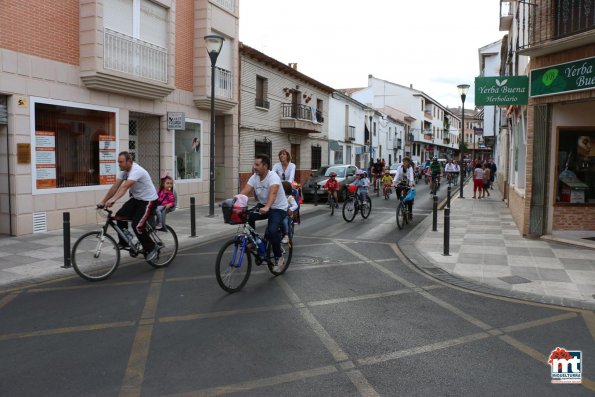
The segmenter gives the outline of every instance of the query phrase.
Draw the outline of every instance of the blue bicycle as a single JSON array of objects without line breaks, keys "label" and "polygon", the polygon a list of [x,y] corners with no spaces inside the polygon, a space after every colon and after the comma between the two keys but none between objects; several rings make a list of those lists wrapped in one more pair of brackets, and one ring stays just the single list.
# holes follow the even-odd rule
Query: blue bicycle
[{"label": "blue bicycle", "polygon": [[[289,232],[289,239],[287,244],[282,244],[284,263],[282,270],[276,270],[272,246],[266,235],[262,237],[247,223],[248,213],[247,208],[237,209],[224,202],[222,206],[225,223],[240,226],[236,235],[231,239],[224,243],[219,252],[216,261],[216,275],[217,281],[221,288],[230,293],[237,292],[245,286],[250,276],[253,258],[257,266],[266,264],[270,272],[275,276],[282,275],[288,268],[292,258],[293,244],[292,239],[294,226],[290,217]],[[280,241],[283,236],[279,229]],[[259,210],[253,210],[256,214]]]}]

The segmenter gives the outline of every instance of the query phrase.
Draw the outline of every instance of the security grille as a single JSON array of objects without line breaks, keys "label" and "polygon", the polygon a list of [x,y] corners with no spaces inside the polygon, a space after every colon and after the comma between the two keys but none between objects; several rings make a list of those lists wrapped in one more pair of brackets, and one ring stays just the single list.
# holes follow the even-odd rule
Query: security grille
[{"label": "security grille", "polygon": [[158,116],[148,115],[137,113],[131,113],[129,120],[129,151],[133,156],[134,160],[145,169],[149,173],[154,184],[159,184],[160,168],[160,124]]}]

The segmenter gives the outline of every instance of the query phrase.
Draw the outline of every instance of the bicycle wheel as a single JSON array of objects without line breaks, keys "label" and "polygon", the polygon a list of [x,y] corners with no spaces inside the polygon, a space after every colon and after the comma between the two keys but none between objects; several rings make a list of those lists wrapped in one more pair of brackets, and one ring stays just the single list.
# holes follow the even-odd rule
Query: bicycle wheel
[{"label": "bicycle wheel", "polygon": [[408,223],[406,206],[402,201],[398,204],[396,212],[396,219],[399,230],[403,229],[404,225]]},{"label": "bicycle wheel", "polygon": [[178,251],[178,241],[176,233],[170,226],[166,226],[166,228],[161,230],[153,230],[150,235],[152,239],[160,248],[157,257],[151,261],[147,261],[150,265],[156,268],[166,267],[173,261]]},{"label": "bicycle wheel", "polygon": [[101,239],[101,231],[94,231],[82,235],[75,243],[72,250],[71,259],[73,268],[80,277],[90,281],[98,281],[106,279],[114,273],[118,266],[120,261],[120,252],[114,238],[106,234],[103,241]]},{"label": "bicycle wheel", "polygon": [[[269,270],[273,275],[278,276],[284,274],[289,266],[291,261],[293,249],[293,242],[291,237],[286,246],[281,245],[282,252],[282,256],[284,259],[284,266],[282,271],[275,271],[274,268],[275,264],[268,261],[267,265]],[[272,248],[272,244],[268,244],[267,257],[269,258],[273,258]]]},{"label": "bicycle wheel", "polygon": [[355,217],[357,213],[357,210],[354,197],[350,197],[344,202],[342,212],[343,217],[346,222],[352,222]]},{"label": "bicycle wheel", "polygon": [[221,248],[216,259],[216,275],[217,281],[222,289],[230,293],[236,292],[242,289],[248,281],[250,275],[252,263],[251,255],[246,251],[242,251],[242,238],[233,238],[225,243]]},{"label": "bicycle wheel", "polygon": [[380,197],[380,187],[381,189],[380,179],[377,179],[376,185],[376,189],[377,197]]},{"label": "bicycle wheel", "polygon": [[330,200],[329,198],[330,214],[332,217],[334,214],[335,207],[335,203],[334,198],[331,198]]},{"label": "bicycle wheel", "polygon": [[384,194],[385,196],[385,198],[387,201],[390,197],[390,190],[387,188],[385,188]]},{"label": "bicycle wheel", "polygon": [[368,196],[367,196],[361,208],[361,215],[364,219],[368,218],[371,212],[372,205],[371,200]]}]

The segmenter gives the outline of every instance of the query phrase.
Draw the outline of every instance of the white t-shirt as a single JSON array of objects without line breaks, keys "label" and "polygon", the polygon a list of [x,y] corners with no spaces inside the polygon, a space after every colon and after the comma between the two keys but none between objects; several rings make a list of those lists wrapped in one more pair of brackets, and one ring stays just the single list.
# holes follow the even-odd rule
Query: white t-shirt
[{"label": "white t-shirt", "polygon": [[276,173],[269,170],[267,175],[262,181],[259,175],[255,173],[250,178],[247,183],[254,188],[257,201],[265,206],[268,200],[269,190],[272,185],[278,185],[279,187],[276,197],[271,208],[276,209],[287,210],[288,206],[288,202],[283,189],[280,178]]},{"label": "white t-shirt", "polygon": [[[294,181],[296,167],[294,163],[289,162],[284,172],[283,169],[281,162],[278,163],[273,166],[272,172],[273,170],[279,177],[282,181],[284,180],[290,182],[290,183]],[[283,175],[285,175],[285,178],[283,178]]]},{"label": "white t-shirt", "polygon": [[454,163],[447,163],[445,167],[445,172],[456,172],[456,168]]},{"label": "white t-shirt", "polygon": [[398,184],[401,180],[406,178],[409,182],[414,183],[414,179],[413,166],[409,165],[408,169],[404,173],[403,166],[404,165],[400,165],[397,170],[397,173],[394,179],[394,185]]},{"label": "white t-shirt", "polygon": [[145,201],[150,201],[157,200],[158,196],[150,176],[146,170],[136,163],[133,163],[130,172],[120,171],[116,179],[125,181],[129,180],[136,181],[129,189],[134,199]]}]

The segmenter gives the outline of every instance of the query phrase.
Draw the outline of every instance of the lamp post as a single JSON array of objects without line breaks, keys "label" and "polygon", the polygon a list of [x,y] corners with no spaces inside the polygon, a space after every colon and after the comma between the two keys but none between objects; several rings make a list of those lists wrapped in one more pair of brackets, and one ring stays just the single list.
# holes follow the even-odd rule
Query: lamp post
[{"label": "lamp post", "polygon": [[463,189],[465,174],[465,165],[463,161],[463,154],[462,145],[464,142],[464,132],[465,126],[464,122],[465,118],[464,107],[466,96],[470,85],[466,84],[461,84],[457,86],[462,102],[462,120],[461,137],[459,141],[460,161],[460,173],[461,171],[460,180],[460,198],[462,199],[464,198],[463,193]]},{"label": "lamp post", "polygon": [[372,167],[373,163],[372,152],[372,125],[374,112],[375,111],[371,110],[366,111],[366,112],[369,118],[369,162],[368,175],[371,179],[372,173]]},{"label": "lamp post", "polygon": [[215,35],[207,35],[204,38],[207,51],[211,61],[211,105],[210,128],[210,169],[209,206],[209,217],[214,217],[215,187],[215,65],[224,41],[223,37]]}]

